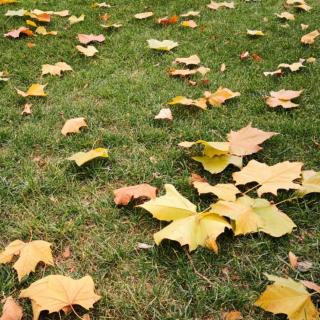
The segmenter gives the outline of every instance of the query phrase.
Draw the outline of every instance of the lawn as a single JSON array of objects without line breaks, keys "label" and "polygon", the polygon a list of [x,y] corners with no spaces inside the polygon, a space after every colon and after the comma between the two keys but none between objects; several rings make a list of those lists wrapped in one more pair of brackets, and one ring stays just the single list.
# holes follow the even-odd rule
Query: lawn
[{"label": "lawn", "polygon": [[[231,166],[221,174],[211,175],[189,157],[195,153],[178,147],[179,142],[189,140],[221,141],[230,130],[238,130],[251,122],[253,126],[266,131],[273,131],[281,133],[266,142],[261,152],[245,158],[245,165],[251,158],[272,165],[285,160],[304,162],[306,169],[320,170],[319,128],[320,67],[319,60],[298,72],[288,72],[282,77],[265,77],[262,72],[276,70],[279,63],[295,63],[299,58],[320,57],[320,40],[307,47],[300,43],[300,36],[319,28],[320,4],[318,0],[307,0],[313,8],[310,12],[294,11],[279,0],[235,1],[235,9],[208,10],[208,0],[110,0],[111,8],[91,8],[91,1],[70,0],[60,1],[21,0],[18,4],[0,6],[1,30],[3,34],[24,24],[25,18],[3,16],[7,10],[27,9],[58,10],[68,9],[76,16],[85,14],[85,20],[70,27],[67,18],[54,17],[47,28],[59,31],[58,35],[15,39],[0,37],[1,60],[0,71],[7,70],[10,74],[10,82],[0,82],[0,169],[1,173],[0,188],[0,249],[17,238],[25,241],[40,239],[52,243],[56,263],[54,267],[39,268],[19,284],[15,271],[8,265],[0,265],[0,299],[10,295],[17,297],[20,291],[43,275],[62,274],[78,278],[87,274],[91,275],[102,298],[89,313],[92,319],[221,319],[222,312],[239,309],[245,319],[285,319],[252,306],[267,284],[264,272],[284,277],[320,281],[319,221],[320,217],[319,196],[314,193],[298,201],[286,202],[279,206],[298,226],[292,234],[276,239],[262,233],[236,237],[229,231],[218,238],[220,251],[218,255],[203,247],[189,254],[178,243],[167,241],[148,250],[137,250],[138,242],[153,244],[153,234],[166,224],[156,220],[146,211],[131,205],[119,208],[113,202],[113,189],[145,182],[159,188],[160,195],[166,183],[173,184],[179,192],[203,209],[213,201],[211,196],[199,196],[188,180],[192,171],[206,177],[212,184],[229,181],[237,168]],[[170,122],[154,120],[154,116],[175,96],[200,97],[205,90],[215,91],[220,85],[240,92],[241,96],[230,101],[220,108],[211,108],[207,111],[181,106],[172,106],[174,120]],[[175,58],[189,56],[197,53],[204,66],[211,68],[203,83],[200,76],[192,77],[200,82],[191,87],[185,80],[168,77],[167,71]],[[139,21],[132,17],[139,12],[154,11],[156,18],[184,13],[192,9],[201,11],[201,16],[194,19],[199,26],[193,30],[179,25],[162,26],[155,23],[154,18]],[[280,89],[305,90],[299,101],[300,107],[288,110],[267,108],[263,98],[271,91]],[[86,58],[76,50],[78,33],[105,34],[106,42],[95,45],[99,51],[95,57]],[[109,148],[109,159],[97,159],[82,168],[65,159],[78,151],[86,151],[99,147]],[[65,120],[85,116],[89,127],[78,134],[65,137],[60,132]],[[41,76],[41,65],[64,61],[73,67],[74,72],[65,73],[62,77]],[[16,94],[15,88],[25,90],[35,82],[47,84],[45,98],[24,98]],[[168,53],[155,52],[148,48],[147,39],[162,39],[178,41],[179,46]],[[303,273],[292,269],[288,263],[288,251],[292,251],[302,259],[313,262],[313,268]],[[99,15],[106,13],[112,15],[108,22],[124,24],[120,30],[108,31],[101,29]],[[286,10],[295,13],[296,21],[282,22],[274,15]],[[246,51],[260,55],[263,61],[239,60],[240,53]],[[265,38],[248,38],[246,29],[262,29],[266,34]],[[33,115],[21,116],[25,101],[33,103]],[[24,299],[25,319],[32,319],[31,304]],[[71,250],[71,258],[60,258],[67,245]],[[281,190],[278,201],[289,197],[292,193]],[[61,319],[77,319],[72,312]],[[224,73],[219,72],[222,62],[228,66]],[[42,319],[60,319],[56,313]],[[307,30],[301,30],[301,23],[310,25]],[[37,45],[30,49],[27,45],[31,41]]]}]

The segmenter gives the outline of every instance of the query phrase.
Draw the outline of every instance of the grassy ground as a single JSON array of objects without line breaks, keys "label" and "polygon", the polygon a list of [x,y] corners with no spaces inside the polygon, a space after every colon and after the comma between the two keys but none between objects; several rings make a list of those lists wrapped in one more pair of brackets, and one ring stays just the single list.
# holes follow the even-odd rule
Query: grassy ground
[{"label": "grassy ground", "polygon": [[[183,248],[169,241],[148,251],[136,251],[137,242],[152,243],[152,234],[161,227],[147,212],[133,207],[117,208],[113,202],[112,190],[122,186],[146,182],[162,189],[165,183],[173,183],[180,192],[203,208],[210,202],[210,197],[199,198],[187,181],[191,171],[207,176],[212,183],[230,180],[232,168],[217,176],[210,176],[177,145],[181,141],[202,139],[219,141],[227,132],[241,128],[251,122],[257,128],[282,133],[264,144],[264,151],[254,156],[257,160],[271,164],[286,160],[303,161],[306,168],[319,170],[320,149],[314,144],[319,138],[319,61],[299,72],[279,78],[265,78],[262,71],[274,71],[279,63],[291,63],[312,56],[319,57],[320,41],[307,48],[299,44],[302,35],[319,27],[320,3],[316,0],[308,0],[313,9],[310,13],[299,12],[286,29],[273,14],[285,11],[281,0],[267,0],[252,2],[236,1],[236,9],[213,12],[206,8],[207,0],[164,1],[160,0],[117,0],[109,10],[92,9],[89,1],[25,1],[17,5],[0,7],[1,34],[23,24],[22,18],[4,18],[7,9],[68,9],[75,15],[86,14],[85,21],[69,28],[66,18],[54,18],[47,29],[60,31],[57,37],[36,37],[34,49],[27,48],[28,39],[11,40],[0,37],[1,60],[0,70],[9,70],[12,81],[0,84],[0,168],[1,172],[0,195],[0,244],[2,248],[15,239],[41,239],[52,242],[56,258],[69,245],[73,253],[69,260],[59,260],[54,268],[41,269],[18,285],[15,272],[8,266],[0,265],[0,291],[3,296],[14,295],[44,274],[65,274],[76,278],[89,274],[93,276],[102,299],[90,313],[93,319],[220,319],[222,311],[239,309],[246,319],[280,319],[251,306],[266,284],[263,272],[318,281],[320,276],[319,225],[320,212],[317,197],[312,195],[299,202],[282,204],[281,208],[294,220],[299,228],[291,235],[275,239],[263,234],[235,238],[228,232],[219,238],[220,254],[216,255],[208,250],[200,248],[191,255],[195,268],[212,281],[212,286],[196,274]],[[174,96],[181,95],[197,98],[207,89],[214,91],[220,85],[241,92],[241,96],[222,107],[205,112],[173,107],[174,121],[169,124],[153,120],[154,115]],[[189,87],[182,79],[169,79],[166,73],[174,58],[187,56],[198,53],[204,65],[213,69],[208,75],[209,86]],[[178,25],[166,27],[157,26],[153,20],[137,21],[132,18],[135,13],[152,10],[159,17],[187,12],[191,9],[201,10],[201,17],[195,19],[200,26],[194,30],[182,28]],[[270,91],[283,89],[306,89],[300,101],[301,107],[290,111],[267,109],[262,97]],[[106,33],[106,42],[97,46],[99,52],[95,58],[85,58],[75,50],[77,33]],[[14,87],[25,89],[35,82],[47,83],[48,98],[28,99],[34,105],[32,117],[20,116],[25,100],[16,94]],[[64,159],[76,152],[88,150],[95,147],[110,147],[110,160],[95,161],[86,166],[79,168]],[[63,138],[60,132],[64,119],[82,116],[88,118],[89,128],[80,134]],[[176,40],[180,45],[173,53],[159,54],[147,49],[146,40],[151,38]],[[61,77],[40,77],[42,64],[53,64],[64,60],[76,70]],[[302,258],[313,262],[315,267],[306,273],[293,272],[287,265],[287,255],[290,250]],[[99,13],[111,13],[111,21],[125,24],[119,32],[104,32],[99,26]],[[239,54],[243,51],[255,52],[263,58],[262,62],[240,61]],[[246,28],[265,30],[267,37],[250,40],[246,35]],[[32,319],[29,303],[25,300],[26,319]],[[229,67],[224,74],[219,73],[221,62]],[[310,24],[308,31],[301,31],[300,23]],[[75,319],[73,314],[62,319]],[[290,193],[281,192],[283,199]]]}]

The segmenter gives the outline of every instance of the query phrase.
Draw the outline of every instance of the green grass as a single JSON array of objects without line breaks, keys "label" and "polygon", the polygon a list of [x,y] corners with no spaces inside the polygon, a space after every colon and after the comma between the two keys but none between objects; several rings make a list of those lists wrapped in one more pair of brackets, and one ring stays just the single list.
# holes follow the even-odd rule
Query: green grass
[{"label": "green grass", "polygon": [[[58,36],[12,39],[0,37],[1,60],[0,71],[7,70],[12,77],[9,83],[0,83],[0,172],[0,218],[1,248],[16,239],[42,239],[53,243],[54,254],[57,258],[66,246],[71,246],[72,259],[58,262],[54,268],[40,268],[20,284],[13,269],[8,265],[0,265],[0,291],[2,296],[15,295],[45,274],[64,274],[77,278],[91,274],[103,299],[89,312],[93,319],[219,319],[225,310],[239,309],[246,319],[281,319],[254,307],[253,302],[267,285],[263,272],[320,282],[319,222],[320,214],[318,195],[311,195],[300,201],[281,205],[281,209],[293,219],[298,227],[293,234],[276,239],[264,234],[234,237],[228,232],[219,237],[220,255],[201,248],[191,254],[195,268],[212,281],[212,286],[196,274],[183,248],[169,241],[148,251],[136,251],[137,242],[152,243],[152,234],[164,225],[153,219],[146,211],[132,207],[118,208],[114,205],[112,190],[123,186],[146,182],[163,189],[164,183],[172,183],[185,196],[203,208],[211,201],[211,197],[200,197],[188,184],[191,171],[204,175],[213,183],[231,180],[232,167],[219,175],[211,176],[190,158],[191,153],[176,147],[180,141],[201,139],[220,141],[231,129],[236,130],[251,122],[257,128],[281,133],[264,144],[264,149],[253,158],[271,165],[286,160],[305,162],[305,168],[319,170],[320,150],[313,141],[320,141],[319,98],[319,62],[307,65],[301,72],[289,73],[280,78],[265,78],[262,71],[274,71],[279,63],[290,63],[312,56],[319,58],[320,40],[307,47],[300,44],[300,36],[319,27],[320,3],[316,0],[308,0],[313,9],[308,13],[296,12],[296,20],[285,29],[274,14],[284,11],[282,0],[266,0],[255,2],[236,1],[236,9],[213,12],[206,8],[207,0],[117,0],[111,9],[92,9],[90,1],[35,1],[27,0],[15,5],[0,6],[1,34],[24,24],[24,18],[5,18],[4,13],[9,9],[30,9],[57,10],[68,9],[75,15],[86,14],[85,21],[69,27],[66,18],[55,17],[47,29],[60,31]],[[174,122],[167,124],[152,119],[171,98],[180,95],[197,98],[206,90],[214,91],[220,85],[241,92],[241,97],[228,102],[226,106],[205,111],[173,106]],[[209,85],[190,86],[182,79],[170,79],[166,72],[175,58],[198,54],[203,64],[212,69],[208,75]],[[152,10],[159,17],[184,13],[191,9],[201,10],[201,17],[195,19],[200,27],[192,30],[176,25],[165,27],[155,24],[153,19],[137,21],[132,18],[135,13]],[[270,91],[284,89],[305,89],[298,108],[293,110],[269,110],[262,99]],[[86,58],[76,51],[78,33],[105,33],[106,43],[96,45],[99,51],[95,58]],[[17,95],[14,87],[25,90],[34,82],[47,83],[47,98],[28,98],[33,105],[33,114],[27,118],[20,115],[25,99]],[[110,148],[110,159],[98,160],[80,168],[65,159],[76,152],[88,150],[95,147]],[[80,134],[64,137],[60,131],[66,119],[81,116],[88,118],[89,128]],[[41,65],[65,61],[74,68],[74,73],[67,73],[60,78],[48,76],[41,78]],[[171,53],[163,54],[151,51],[145,41],[150,38],[176,40],[180,45]],[[306,273],[293,272],[287,264],[287,251],[292,251],[304,260],[312,261],[315,267]],[[111,13],[110,22],[125,24],[119,31],[107,32],[100,28],[99,13]],[[240,61],[239,55],[243,50],[262,55],[263,62]],[[252,40],[246,36],[246,28],[266,31],[266,37]],[[29,301],[22,301],[26,311],[25,319],[32,319]],[[227,71],[221,75],[219,69],[222,62],[228,65]],[[310,24],[308,31],[301,31],[300,23]],[[37,45],[31,49],[26,46],[31,39]],[[291,193],[280,192],[279,201]],[[45,319],[60,319],[56,314]],[[76,319],[73,314],[62,319]]]}]

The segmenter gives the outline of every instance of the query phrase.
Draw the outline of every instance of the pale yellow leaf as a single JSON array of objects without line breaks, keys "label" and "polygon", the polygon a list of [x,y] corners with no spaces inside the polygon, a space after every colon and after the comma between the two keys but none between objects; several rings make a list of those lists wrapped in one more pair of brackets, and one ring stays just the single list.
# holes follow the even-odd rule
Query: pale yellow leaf
[{"label": "pale yellow leaf", "polygon": [[200,16],[200,11],[187,11],[189,12],[179,15],[182,17],[183,17],[196,16],[194,17]]},{"label": "pale yellow leaf", "polygon": [[165,40],[161,41],[154,39],[149,39],[151,40],[147,40],[149,48],[160,51],[169,51],[178,46],[178,43],[171,40]]},{"label": "pale yellow leaf", "polygon": [[24,92],[18,89],[16,89],[17,93],[22,96],[24,97],[31,96],[44,96],[48,95],[44,92],[44,87],[45,89],[46,85],[36,84],[32,84],[28,90],[26,91],[28,92]]},{"label": "pale yellow leaf", "polygon": [[253,30],[247,29],[247,35],[254,36],[265,36],[264,32],[263,32],[260,30]]},{"label": "pale yellow leaf", "polygon": [[217,10],[221,8],[227,8],[231,9],[235,8],[233,0],[232,2],[222,2],[218,3],[213,1],[211,3],[207,5],[208,8],[213,10]]},{"label": "pale yellow leaf", "polygon": [[85,17],[85,16],[86,15],[82,14],[78,17],[77,17],[73,15],[68,18],[68,20],[70,24],[71,25],[84,21]]},{"label": "pale yellow leaf", "polygon": [[80,132],[80,128],[87,127],[86,119],[84,117],[81,117],[77,118],[73,118],[66,121],[62,129],[61,128],[61,133],[66,136],[69,133],[78,133]]},{"label": "pale yellow leaf", "polygon": [[196,181],[192,183],[194,184],[193,185],[197,190],[199,194],[213,193],[214,194],[220,199],[228,201],[235,201],[236,199],[236,195],[241,192],[238,189],[235,185],[231,184],[221,184],[211,185],[207,182]]},{"label": "pale yellow leaf", "polygon": [[186,20],[188,21],[183,21],[181,24],[181,26],[191,28],[193,29],[197,27],[197,23],[195,21],[191,20]]},{"label": "pale yellow leaf", "polygon": [[38,34],[43,35],[55,35],[53,36],[57,35],[58,32],[56,31],[47,31],[45,27],[41,26],[40,26],[34,31]]},{"label": "pale yellow leaf", "polygon": [[168,108],[162,108],[158,114],[153,118],[156,119],[162,119],[171,120],[169,121],[173,120],[173,118],[171,110]]},{"label": "pale yellow leaf", "polygon": [[306,44],[312,44],[314,43],[316,38],[320,35],[320,32],[317,30],[315,30],[305,35],[301,38],[301,43]]},{"label": "pale yellow leaf", "polygon": [[297,71],[306,66],[303,65],[304,61],[305,63],[305,59],[299,59],[299,62],[297,62],[290,64],[283,63],[278,65],[278,68],[288,68],[293,72]]},{"label": "pale yellow leaf", "polygon": [[32,109],[31,111],[32,105],[33,104],[26,103],[24,106],[24,108],[22,112],[21,111],[21,115],[28,115],[32,114]]},{"label": "pale yellow leaf", "polygon": [[275,15],[281,19],[285,19],[291,21],[295,20],[295,16],[292,14],[288,12],[283,12],[279,14],[277,14]]},{"label": "pale yellow leaf", "polygon": [[320,172],[317,172],[313,170],[305,170],[307,171],[302,171],[302,187],[301,189],[297,191],[299,196],[304,196],[310,193],[320,193]]},{"label": "pale yellow leaf", "polygon": [[135,18],[140,20],[148,18],[153,16],[155,14],[152,12],[142,12],[144,13],[139,13],[134,15]]},{"label": "pale yellow leaf", "polygon": [[69,71],[73,71],[72,67],[67,64],[64,62],[59,62],[54,65],[47,64],[43,65],[42,66],[42,75],[50,74],[53,75],[61,76],[61,72]]},{"label": "pale yellow leaf", "polygon": [[96,158],[100,157],[104,158],[108,158],[108,150],[104,148],[98,148],[85,152],[79,152],[75,154],[68,158],[67,159],[71,161],[75,161],[78,166],[81,166],[86,163]]},{"label": "pale yellow leaf", "polygon": [[196,55],[191,55],[191,56],[184,58],[176,58],[174,62],[177,63],[179,63],[187,65],[197,65],[201,63],[200,58]]},{"label": "pale yellow leaf", "polygon": [[219,87],[216,92],[212,93],[208,91],[205,92],[205,97],[210,105],[217,107],[220,106],[226,101],[233,98],[240,96],[240,93],[238,92],[234,92],[227,88]]},{"label": "pale yellow leaf", "polygon": [[98,51],[94,46],[90,45],[86,47],[80,46],[82,45],[78,45],[77,44],[76,49],[83,54],[88,57],[91,57],[95,55]]}]

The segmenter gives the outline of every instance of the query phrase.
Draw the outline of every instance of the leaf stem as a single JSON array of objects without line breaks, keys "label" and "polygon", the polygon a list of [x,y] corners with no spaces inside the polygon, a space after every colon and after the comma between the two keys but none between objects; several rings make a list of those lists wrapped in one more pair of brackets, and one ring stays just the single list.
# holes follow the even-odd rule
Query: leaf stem
[{"label": "leaf stem", "polygon": [[242,193],[244,195],[245,195],[250,192],[254,190],[260,186],[260,184],[257,184],[257,185],[253,187]]},{"label": "leaf stem", "polygon": [[279,206],[277,205],[282,204],[286,202],[294,200],[300,198],[297,196],[293,196],[295,197],[288,198],[277,203],[275,203],[275,206]]},{"label": "leaf stem", "polygon": [[70,307],[73,312],[77,317],[78,318],[81,320],[83,319],[75,310],[71,304]]}]

